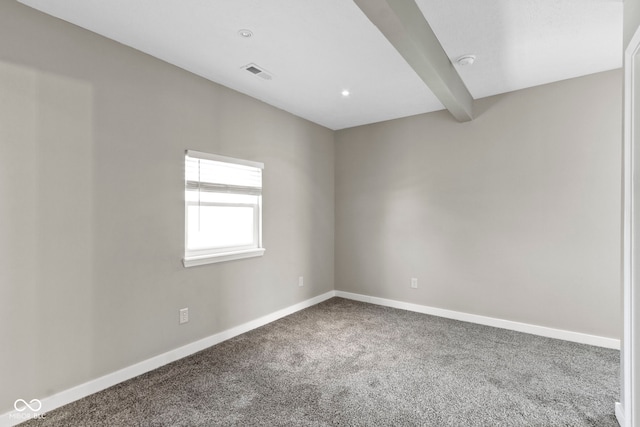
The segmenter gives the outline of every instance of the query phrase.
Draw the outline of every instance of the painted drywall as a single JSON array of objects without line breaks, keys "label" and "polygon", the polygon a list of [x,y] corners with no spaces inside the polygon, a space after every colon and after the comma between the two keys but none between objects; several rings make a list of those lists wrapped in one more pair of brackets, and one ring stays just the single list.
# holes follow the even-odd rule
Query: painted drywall
[{"label": "painted drywall", "polygon": [[[618,339],[621,334],[620,291],[621,99],[622,72],[617,70],[476,101],[476,120],[460,124],[443,111],[339,131],[336,135],[336,289],[451,310]],[[418,278],[418,289],[410,288],[410,278]]]},{"label": "painted drywall", "polygon": [[637,30],[640,25],[640,0],[625,0],[623,5],[624,9],[623,20],[623,48],[627,47],[631,39]]},{"label": "painted drywall", "polygon": [[[333,289],[334,137],[331,131],[169,65],[141,53],[11,1],[1,1],[0,6],[0,343],[0,413],[11,410],[16,399],[42,398]],[[191,149],[264,162],[264,243],[267,251],[263,257],[185,269],[181,263],[184,245],[184,149]],[[189,307],[190,322],[179,326],[178,309]],[[297,287],[302,274],[305,287]]]}]

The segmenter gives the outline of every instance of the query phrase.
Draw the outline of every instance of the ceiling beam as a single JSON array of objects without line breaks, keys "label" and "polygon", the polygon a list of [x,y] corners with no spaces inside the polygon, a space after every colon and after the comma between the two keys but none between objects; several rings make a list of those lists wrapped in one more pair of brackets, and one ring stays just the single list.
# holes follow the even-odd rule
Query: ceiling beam
[{"label": "ceiling beam", "polygon": [[461,122],[472,120],[473,99],[422,13],[414,0],[353,0],[373,24],[377,27],[454,117]]}]

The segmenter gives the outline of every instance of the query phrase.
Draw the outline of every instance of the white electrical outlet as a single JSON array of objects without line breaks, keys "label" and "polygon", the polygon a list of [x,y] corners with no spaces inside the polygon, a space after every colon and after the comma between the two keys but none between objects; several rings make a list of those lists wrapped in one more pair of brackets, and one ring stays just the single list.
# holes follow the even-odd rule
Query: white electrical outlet
[{"label": "white electrical outlet", "polygon": [[418,279],[416,278],[411,278],[411,288],[416,289],[418,288]]},{"label": "white electrical outlet", "polygon": [[189,321],[189,317],[188,308],[184,308],[179,310],[179,323],[181,324],[186,323]]},{"label": "white electrical outlet", "polygon": [[299,287],[303,287],[304,285],[304,280],[303,276],[299,276],[298,281],[298,285]]}]

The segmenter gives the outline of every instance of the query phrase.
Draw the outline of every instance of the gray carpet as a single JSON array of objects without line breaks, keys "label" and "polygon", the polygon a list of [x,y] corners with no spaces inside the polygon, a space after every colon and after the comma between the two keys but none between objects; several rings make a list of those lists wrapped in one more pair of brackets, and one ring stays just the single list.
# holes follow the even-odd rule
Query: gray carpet
[{"label": "gray carpet", "polygon": [[613,413],[619,386],[619,352],[346,300],[334,298],[191,356],[48,413],[44,420],[32,420],[24,426],[328,426],[618,426]]}]

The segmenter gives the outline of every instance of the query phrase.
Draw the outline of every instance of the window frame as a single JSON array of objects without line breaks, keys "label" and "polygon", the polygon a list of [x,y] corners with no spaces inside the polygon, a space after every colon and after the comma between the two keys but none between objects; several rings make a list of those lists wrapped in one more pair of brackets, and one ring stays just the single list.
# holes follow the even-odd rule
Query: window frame
[{"label": "window frame", "polygon": [[[208,202],[200,202],[189,201],[187,194],[188,190],[187,179],[187,157],[198,159],[209,160],[225,163],[252,167],[264,170],[264,163],[190,150],[186,150],[184,160],[185,173],[184,200],[185,217],[184,222],[184,251],[183,266],[188,267],[261,256],[266,252],[262,242],[262,193],[258,194],[256,203],[229,203],[206,201]],[[189,231],[188,212],[189,206],[201,206],[248,207],[253,208],[253,242],[248,245],[214,247],[199,249],[189,249],[188,237]]]}]

